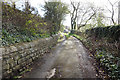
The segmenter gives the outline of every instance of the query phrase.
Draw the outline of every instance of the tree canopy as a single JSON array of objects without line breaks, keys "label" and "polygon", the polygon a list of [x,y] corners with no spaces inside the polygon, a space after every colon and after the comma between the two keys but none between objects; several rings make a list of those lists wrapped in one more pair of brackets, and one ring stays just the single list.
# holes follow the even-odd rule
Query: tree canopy
[{"label": "tree canopy", "polygon": [[53,22],[51,23],[54,23],[54,27],[55,26],[54,28],[57,32],[60,28],[60,27],[62,20],[64,20],[66,14],[69,12],[68,7],[68,6],[60,1],[54,1],[54,3],[53,0],[52,0],[52,2],[46,2],[45,3],[44,8],[43,6],[45,13],[45,19]]}]

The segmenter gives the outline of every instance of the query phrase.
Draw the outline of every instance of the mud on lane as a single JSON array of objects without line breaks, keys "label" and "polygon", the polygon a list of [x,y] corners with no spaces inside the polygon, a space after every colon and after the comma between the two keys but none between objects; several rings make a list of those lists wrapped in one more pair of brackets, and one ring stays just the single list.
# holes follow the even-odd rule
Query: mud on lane
[{"label": "mud on lane", "polygon": [[33,70],[25,75],[24,78],[49,78],[53,77],[58,78],[96,78],[96,72],[94,67],[91,62],[91,58],[84,47],[83,46],[81,42],[77,39],[73,37],[70,37],[70,38],[62,42],[57,44],[51,52],[51,53],[48,54],[43,56],[42,61],[41,60],[37,62],[37,66],[34,67]]}]

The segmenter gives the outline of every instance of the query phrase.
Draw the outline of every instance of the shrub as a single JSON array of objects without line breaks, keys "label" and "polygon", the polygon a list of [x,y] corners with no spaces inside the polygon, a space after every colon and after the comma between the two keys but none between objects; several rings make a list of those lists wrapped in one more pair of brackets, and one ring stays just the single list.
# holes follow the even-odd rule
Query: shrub
[{"label": "shrub", "polygon": [[88,34],[90,36],[95,36],[97,38],[101,38],[105,37],[110,39],[110,38],[114,41],[119,41],[120,33],[120,25],[116,25],[118,26],[112,26],[102,27],[98,27],[87,30],[86,29],[86,34]]},{"label": "shrub", "polygon": [[53,24],[51,21],[47,21],[47,22],[39,16],[38,16],[34,14],[28,14],[24,12],[9,6],[7,3],[6,5],[3,1],[2,8],[2,19],[3,17],[2,22],[2,44],[0,46],[5,46],[10,45],[21,42],[28,42],[32,40],[34,40],[38,38],[43,38],[51,36],[53,34],[55,34],[55,29],[54,31],[53,27],[54,29]]}]

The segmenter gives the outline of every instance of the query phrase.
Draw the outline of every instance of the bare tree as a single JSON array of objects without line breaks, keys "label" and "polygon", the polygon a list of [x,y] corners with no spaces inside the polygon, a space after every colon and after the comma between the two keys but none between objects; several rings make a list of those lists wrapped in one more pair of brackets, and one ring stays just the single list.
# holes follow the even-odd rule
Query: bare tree
[{"label": "bare tree", "polygon": [[77,2],[72,2],[71,0],[72,9],[74,9],[70,12],[71,16],[71,26],[72,30],[76,29],[77,24],[76,21],[77,23],[78,11],[80,6],[80,2],[76,3]]},{"label": "bare tree", "polygon": [[108,1],[111,6],[111,9],[109,9],[106,5],[106,7],[111,14],[111,17],[107,17],[110,18],[113,24],[116,25],[115,18],[114,20],[115,12],[115,4],[118,3],[119,0],[113,3],[109,0]]},{"label": "bare tree", "polygon": [[84,8],[84,12],[81,8],[82,12],[81,10],[80,13],[82,15],[78,15],[82,17],[78,19],[80,19],[80,20],[78,28],[79,29],[87,24],[92,18],[92,17],[96,15],[97,9],[96,8],[92,6],[88,6],[85,10]]},{"label": "bare tree", "polygon": [[[89,3],[85,5],[85,4],[84,5],[81,2],[73,2],[71,1],[71,5],[73,10],[71,10],[71,27],[73,31],[74,29],[76,29],[76,25],[78,27],[79,30],[81,27],[85,26],[92,19],[92,17],[96,15],[96,11],[98,10],[93,5],[90,5]],[[77,24],[77,23],[79,23]],[[79,25],[78,25],[79,24]]]}]

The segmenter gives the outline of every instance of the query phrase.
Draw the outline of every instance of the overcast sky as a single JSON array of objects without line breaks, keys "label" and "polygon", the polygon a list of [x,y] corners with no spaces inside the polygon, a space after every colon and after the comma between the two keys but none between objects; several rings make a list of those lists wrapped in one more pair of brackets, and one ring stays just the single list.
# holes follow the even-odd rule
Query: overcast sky
[{"label": "overcast sky", "polygon": [[[101,7],[105,8],[106,5],[109,9],[111,9],[111,5],[109,4],[108,0],[72,0],[78,2],[79,1],[84,3],[88,2],[92,3],[97,7]],[[42,17],[44,13],[45,12],[41,11],[41,6],[45,5],[44,4],[44,1],[50,1],[48,0],[29,0],[31,5],[32,6],[37,8],[39,12],[39,13]],[[65,25],[70,26],[70,16],[68,15],[67,14],[66,19],[63,23]],[[24,3],[21,3],[26,0],[14,0],[12,1],[17,1],[16,4],[20,6],[20,5]],[[63,2],[67,4],[70,4],[70,0],[60,0]],[[118,14],[118,10],[116,7],[115,14],[115,18],[117,19]],[[109,0],[113,3],[114,3],[119,0]],[[107,13],[103,13],[106,14],[108,16],[109,16],[111,15]],[[119,4],[114,5],[116,6]],[[5,0],[7,1],[9,0]]]},{"label": "overcast sky", "polygon": [[[109,4],[108,0],[72,0],[78,2],[79,1],[85,3],[89,2],[92,3],[97,7],[101,7],[106,8],[105,6],[106,6],[110,9],[111,9],[111,5]],[[44,5],[44,1],[44,0],[30,0],[32,6],[39,7],[41,6],[39,5]],[[70,24],[70,15],[68,15],[67,14],[66,19],[63,23],[65,25],[70,26],[71,22]],[[60,0],[65,3],[70,4],[70,0]],[[117,20],[118,13],[118,9],[116,9],[115,12],[115,17]],[[113,3],[114,3],[119,0],[109,0]],[[39,11],[42,16],[43,14],[39,8]],[[110,16],[110,14],[108,13],[104,13],[108,16]],[[45,1],[49,1],[50,0],[46,0]],[[114,5],[117,6],[117,5],[118,4]]]}]

